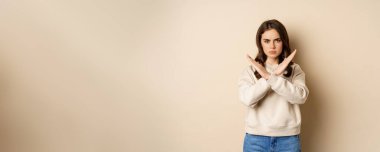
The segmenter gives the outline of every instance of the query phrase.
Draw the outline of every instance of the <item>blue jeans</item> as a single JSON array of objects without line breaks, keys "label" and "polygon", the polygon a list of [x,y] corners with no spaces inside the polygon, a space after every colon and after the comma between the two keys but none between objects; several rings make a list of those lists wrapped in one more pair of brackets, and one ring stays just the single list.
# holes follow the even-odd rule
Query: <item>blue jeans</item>
[{"label": "blue jeans", "polygon": [[301,147],[299,135],[290,136],[276,137],[264,136],[254,135],[246,133],[244,140],[243,152],[301,152]]}]

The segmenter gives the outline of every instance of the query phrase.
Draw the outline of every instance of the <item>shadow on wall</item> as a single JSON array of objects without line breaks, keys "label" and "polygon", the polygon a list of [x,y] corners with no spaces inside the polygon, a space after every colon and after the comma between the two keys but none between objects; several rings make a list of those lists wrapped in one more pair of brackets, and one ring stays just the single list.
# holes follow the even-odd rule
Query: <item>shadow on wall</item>
[{"label": "shadow on wall", "polygon": [[[302,120],[301,137],[301,143],[303,151],[312,152],[318,152],[318,144],[315,143],[319,137],[317,137],[320,131],[319,129],[323,122],[322,119],[322,110],[324,109],[321,101],[324,101],[325,95],[321,94],[323,93],[320,86],[318,88],[318,82],[313,80],[318,80],[314,72],[310,72],[316,69],[309,69],[305,67],[313,67],[307,64],[309,64],[306,59],[300,57],[295,57],[295,62],[299,64],[304,72],[306,73],[306,84],[310,92],[307,100],[305,104],[301,105]],[[296,48],[298,51],[298,56],[301,54],[305,47],[302,47],[302,43],[301,40],[297,40],[297,36],[292,36],[291,40],[291,44],[292,48]]]},{"label": "shadow on wall", "polygon": [[9,151],[10,138],[9,123],[9,104],[9,87],[8,83],[9,83],[6,70],[5,66],[3,63],[3,61],[0,61],[0,151]]}]

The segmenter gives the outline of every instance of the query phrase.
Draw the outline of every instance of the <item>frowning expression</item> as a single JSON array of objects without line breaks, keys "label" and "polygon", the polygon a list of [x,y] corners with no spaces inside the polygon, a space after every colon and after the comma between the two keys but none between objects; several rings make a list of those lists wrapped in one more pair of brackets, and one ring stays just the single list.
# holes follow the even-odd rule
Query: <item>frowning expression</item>
[{"label": "frowning expression", "polygon": [[271,29],[266,31],[262,34],[261,41],[261,42],[265,55],[269,58],[277,59],[279,55],[280,55],[282,51],[283,45],[281,38],[278,32],[274,29]]}]

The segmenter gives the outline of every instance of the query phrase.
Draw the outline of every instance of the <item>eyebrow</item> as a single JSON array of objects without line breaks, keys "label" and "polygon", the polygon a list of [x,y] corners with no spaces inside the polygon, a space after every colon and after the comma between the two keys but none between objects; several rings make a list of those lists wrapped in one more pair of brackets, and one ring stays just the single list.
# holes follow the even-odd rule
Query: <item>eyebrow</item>
[{"label": "eyebrow", "polygon": [[[277,38],[273,40],[279,40],[277,39],[281,40],[281,38]],[[269,39],[262,39],[265,40],[271,40]]]}]

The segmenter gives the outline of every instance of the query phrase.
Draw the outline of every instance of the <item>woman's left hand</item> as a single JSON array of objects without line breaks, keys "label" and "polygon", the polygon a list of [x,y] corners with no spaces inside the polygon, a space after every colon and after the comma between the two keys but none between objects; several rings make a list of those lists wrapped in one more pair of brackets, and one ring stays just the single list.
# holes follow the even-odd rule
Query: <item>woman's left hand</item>
[{"label": "woman's left hand", "polygon": [[288,57],[284,59],[284,61],[280,64],[279,65],[274,72],[274,74],[278,76],[282,74],[290,62],[291,62],[295,55],[297,51],[295,49]]}]

